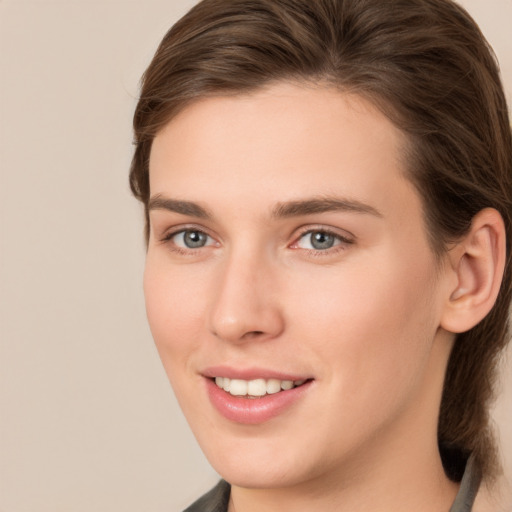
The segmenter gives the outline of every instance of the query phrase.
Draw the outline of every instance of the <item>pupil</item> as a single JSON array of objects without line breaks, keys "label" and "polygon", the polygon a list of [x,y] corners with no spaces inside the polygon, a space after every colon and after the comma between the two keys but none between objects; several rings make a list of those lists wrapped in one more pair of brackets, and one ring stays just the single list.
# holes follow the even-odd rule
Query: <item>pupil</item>
[{"label": "pupil", "polygon": [[311,242],[312,246],[316,249],[328,249],[332,247],[334,243],[334,236],[324,232],[316,232],[311,235]]},{"label": "pupil", "polygon": [[184,242],[186,246],[190,248],[194,248],[203,247],[206,242],[206,234],[196,231],[187,231],[184,236]]}]

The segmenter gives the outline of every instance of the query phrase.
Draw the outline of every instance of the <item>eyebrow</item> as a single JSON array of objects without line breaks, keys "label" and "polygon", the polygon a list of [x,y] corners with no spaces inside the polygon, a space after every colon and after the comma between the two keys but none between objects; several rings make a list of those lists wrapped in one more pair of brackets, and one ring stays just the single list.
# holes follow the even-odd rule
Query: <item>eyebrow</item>
[{"label": "eyebrow", "polygon": [[377,209],[360,201],[334,197],[321,197],[302,200],[280,203],[273,209],[272,216],[276,218],[284,218],[323,213],[335,211],[351,212],[371,215],[382,218],[383,216]]},{"label": "eyebrow", "polygon": [[[278,203],[272,210],[272,217],[277,219],[295,217],[337,211],[351,212],[372,215],[376,217],[382,218],[383,216],[377,209],[360,201],[333,197],[317,197],[308,199]],[[188,216],[204,219],[212,219],[213,215],[205,208],[194,202],[183,200],[178,200],[164,197],[159,194],[152,197],[149,201],[148,206],[148,210],[165,210]]]},{"label": "eyebrow", "polygon": [[148,205],[148,210],[165,210],[188,216],[204,219],[211,219],[212,217],[211,213],[206,209],[196,203],[190,201],[178,200],[164,197],[159,194],[150,198]]}]

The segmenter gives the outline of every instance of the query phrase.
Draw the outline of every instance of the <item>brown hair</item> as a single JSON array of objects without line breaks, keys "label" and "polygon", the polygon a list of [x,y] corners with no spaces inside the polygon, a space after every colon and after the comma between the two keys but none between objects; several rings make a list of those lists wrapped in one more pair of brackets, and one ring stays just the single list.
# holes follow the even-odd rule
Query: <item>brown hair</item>
[{"label": "brown hair", "polygon": [[476,24],[461,7],[449,0],[248,0],[203,0],[171,28],[164,38],[143,77],[141,93],[134,117],[135,149],[130,174],[132,192],[146,206],[146,237],[148,236],[149,158],[153,138],[170,119],[194,100],[210,95],[235,94],[252,91],[273,81],[294,80],[322,83],[362,95],[379,107],[408,137],[408,175],[422,197],[427,228],[434,253],[441,255],[449,243],[466,234],[475,214],[486,207],[493,207],[501,213],[508,233],[506,270],[499,296],[491,313],[473,329],[458,336],[449,361],[441,405],[438,430],[439,445],[447,475],[454,480],[460,480],[468,454],[473,452],[478,468],[489,477],[498,466],[488,416],[499,354],[508,341],[508,318],[512,292],[511,255],[512,222],[512,142],[506,102],[493,53]]}]

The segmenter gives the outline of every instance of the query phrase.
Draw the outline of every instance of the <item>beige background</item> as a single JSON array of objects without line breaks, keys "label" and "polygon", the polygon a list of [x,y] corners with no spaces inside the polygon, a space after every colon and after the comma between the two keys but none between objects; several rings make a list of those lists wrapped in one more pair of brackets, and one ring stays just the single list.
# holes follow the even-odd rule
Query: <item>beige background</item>
[{"label": "beige background", "polygon": [[[216,481],[216,474],[208,467],[179,412],[158,359],[145,321],[141,282],[144,255],[141,208],[129,195],[127,172],[131,155],[131,120],[139,77],[166,29],[193,4],[193,0],[32,0],[0,0],[0,416],[0,512],[136,512],[178,511]],[[512,0],[465,0],[465,4],[480,23],[501,60],[510,102],[512,94]],[[512,469],[512,372],[509,366],[503,394],[495,411],[510,476]]]}]

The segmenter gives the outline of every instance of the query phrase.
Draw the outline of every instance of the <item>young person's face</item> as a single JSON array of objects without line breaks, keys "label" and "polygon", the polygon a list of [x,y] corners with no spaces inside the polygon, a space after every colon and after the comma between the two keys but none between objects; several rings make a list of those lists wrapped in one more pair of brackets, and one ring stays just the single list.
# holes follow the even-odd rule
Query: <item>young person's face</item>
[{"label": "young person's face", "polygon": [[[436,422],[443,377],[451,339],[439,326],[450,283],[429,248],[418,193],[404,176],[403,135],[380,113],[361,98],[326,89],[279,84],[250,95],[200,100],[180,113],[155,138],[150,159],[151,229],[144,283],[149,322],[159,353],[181,406],[205,454],[220,474],[234,484],[252,487],[292,485],[338,472],[365,471],[392,457],[405,457],[403,448],[409,446],[413,456],[427,446],[436,451]],[[253,396],[233,396],[215,385],[215,376],[234,393]]]}]

